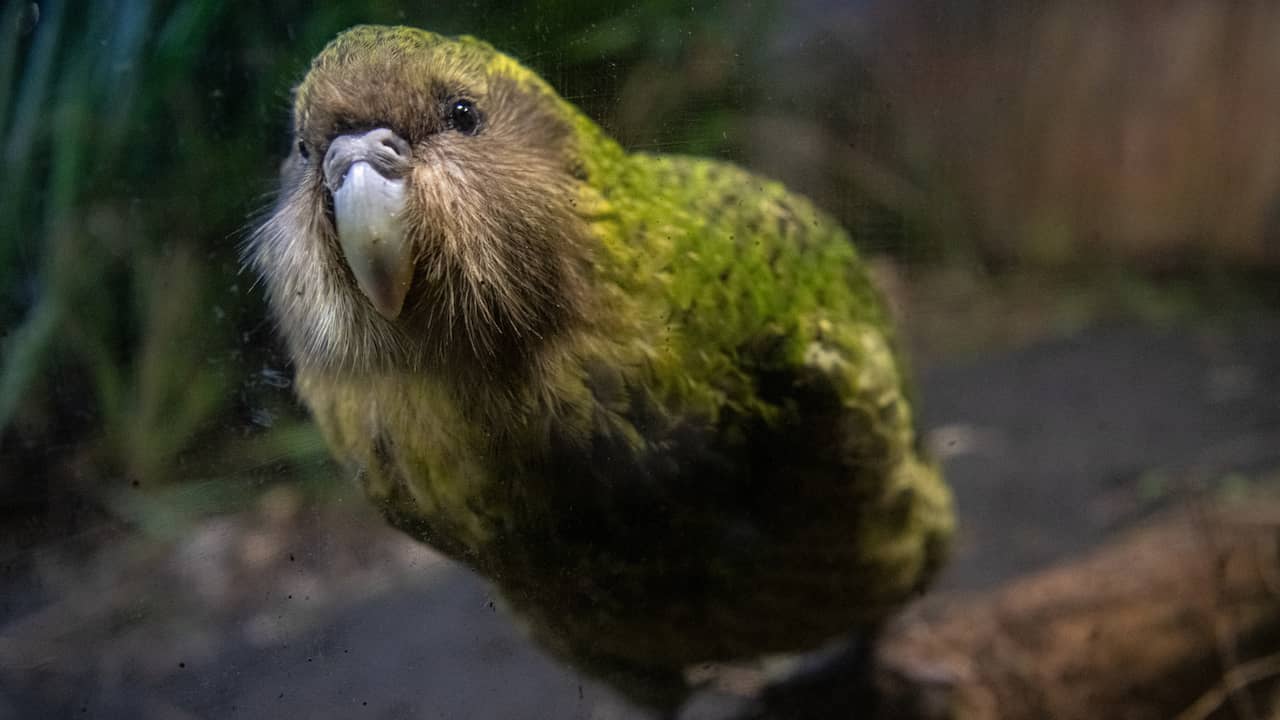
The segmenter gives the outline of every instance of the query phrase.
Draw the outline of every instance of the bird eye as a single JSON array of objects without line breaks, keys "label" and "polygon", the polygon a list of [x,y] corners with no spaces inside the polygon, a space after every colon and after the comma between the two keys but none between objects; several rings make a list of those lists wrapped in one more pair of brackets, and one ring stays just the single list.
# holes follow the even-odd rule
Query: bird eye
[{"label": "bird eye", "polygon": [[310,152],[305,142],[306,141],[299,140],[297,145],[298,153],[303,161],[309,161],[310,157]]},{"label": "bird eye", "polygon": [[479,117],[472,101],[461,99],[451,102],[446,113],[446,122],[449,128],[467,135],[472,135],[476,133],[479,125]]}]

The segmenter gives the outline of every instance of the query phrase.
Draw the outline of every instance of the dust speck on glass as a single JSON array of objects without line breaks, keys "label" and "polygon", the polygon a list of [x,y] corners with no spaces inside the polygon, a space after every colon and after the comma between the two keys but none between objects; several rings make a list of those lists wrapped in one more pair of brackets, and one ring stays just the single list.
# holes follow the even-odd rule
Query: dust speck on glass
[{"label": "dust speck on glass", "polygon": [[1194,0],[1161,7],[1087,7],[1061,0],[1022,7],[988,0],[690,3],[481,2],[435,6],[395,1],[240,5],[194,0],[6,3],[0,13],[0,541],[0,717],[611,718],[1266,717],[1280,711],[1280,293],[1280,103],[1272,89],[1278,11]]}]

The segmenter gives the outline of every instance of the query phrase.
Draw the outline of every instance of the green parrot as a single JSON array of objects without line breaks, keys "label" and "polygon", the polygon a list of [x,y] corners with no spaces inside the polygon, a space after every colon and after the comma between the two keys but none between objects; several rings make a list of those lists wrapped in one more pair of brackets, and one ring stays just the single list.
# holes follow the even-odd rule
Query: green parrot
[{"label": "green parrot", "polygon": [[904,373],[885,311],[849,238],[831,218],[780,185],[719,161],[627,152],[537,75],[481,40],[400,27],[358,26],[339,35],[315,58],[295,94],[295,146],[284,165],[278,205],[249,241],[248,260],[264,280],[270,307],[296,368],[296,387],[336,457],[353,468],[366,495],[393,525],[487,577],[538,642],[579,669],[605,679],[638,704],[673,714],[692,691],[686,670],[698,664],[801,651],[873,627],[926,585],[943,560],[954,523],[949,494],[936,469],[920,455]]}]

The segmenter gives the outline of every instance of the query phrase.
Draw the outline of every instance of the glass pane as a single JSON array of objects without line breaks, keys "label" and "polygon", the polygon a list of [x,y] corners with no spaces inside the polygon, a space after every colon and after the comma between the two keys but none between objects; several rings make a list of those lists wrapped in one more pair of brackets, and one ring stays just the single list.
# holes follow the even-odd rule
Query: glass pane
[{"label": "glass pane", "polygon": [[5,3],[0,20],[0,717],[191,718],[324,717],[571,718],[922,717],[983,691],[1002,717],[1266,717],[1275,713],[1280,600],[1274,499],[1280,456],[1280,331],[1276,286],[1280,101],[1274,89],[1280,15],[1270,5],[945,2],[467,2],[225,3],[195,0]]}]

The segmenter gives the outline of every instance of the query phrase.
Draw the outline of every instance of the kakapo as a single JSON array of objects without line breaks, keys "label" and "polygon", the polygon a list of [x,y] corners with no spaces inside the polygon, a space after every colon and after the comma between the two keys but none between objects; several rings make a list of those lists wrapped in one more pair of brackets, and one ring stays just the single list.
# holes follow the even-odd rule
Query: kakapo
[{"label": "kakapo", "polygon": [[944,557],[953,526],[950,495],[938,472],[920,453],[903,368],[886,312],[850,238],[834,220],[784,187],[721,161],[626,151],[536,74],[483,41],[400,27],[358,26],[339,35],[314,60],[294,96],[294,148],[284,166],[278,205],[249,241],[248,260],[264,280],[270,306],[296,368],[296,387],[336,457],[354,470],[365,492],[392,524],[488,578],[538,641],[574,666],[605,679],[639,704],[672,713],[689,694],[686,667],[798,651],[874,626],[928,583]]}]

